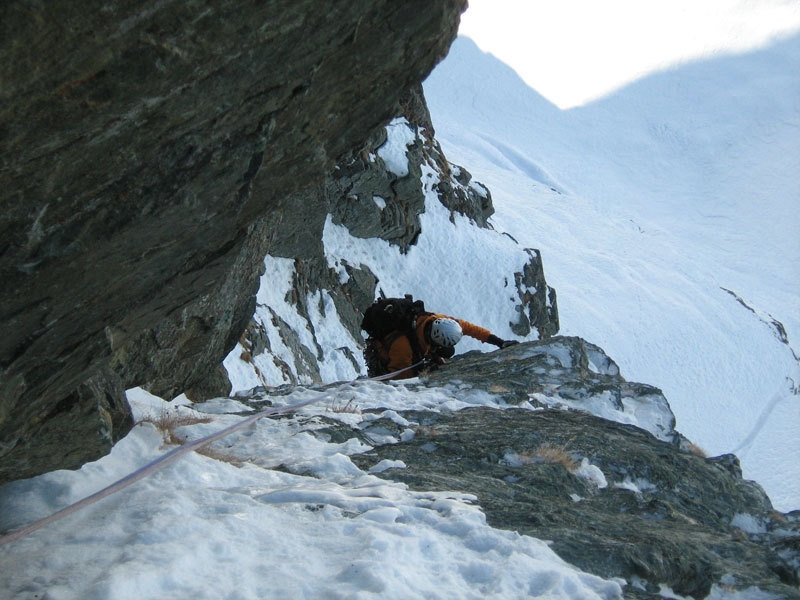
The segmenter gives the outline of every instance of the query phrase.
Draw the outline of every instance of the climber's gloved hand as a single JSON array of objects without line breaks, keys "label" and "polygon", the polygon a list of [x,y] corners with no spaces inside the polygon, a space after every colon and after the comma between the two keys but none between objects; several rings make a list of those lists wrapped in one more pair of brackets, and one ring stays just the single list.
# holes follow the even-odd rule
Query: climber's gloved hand
[{"label": "climber's gloved hand", "polygon": [[504,340],[500,338],[493,334],[487,338],[486,342],[495,345],[499,348],[504,348],[520,343],[515,340]]},{"label": "climber's gloved hand", "polygon": [[423,372],[429,372],[434,371],[446,363],[445,359],[441,357],[432,356],[428,356],[424,358],[424,363],[420,371]]}]

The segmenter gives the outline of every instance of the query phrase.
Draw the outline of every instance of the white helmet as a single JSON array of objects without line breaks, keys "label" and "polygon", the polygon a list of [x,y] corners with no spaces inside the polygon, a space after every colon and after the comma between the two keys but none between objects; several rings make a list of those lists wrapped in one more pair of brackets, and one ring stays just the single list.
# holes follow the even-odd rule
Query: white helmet
[{"label": "white helmet", "polygon": [[438,318],[433,322],[430,333],[431,340],[440,346],[449,347],[455,346],[462,336],[462,329],[458,322],[452,319],[446,318]]}]

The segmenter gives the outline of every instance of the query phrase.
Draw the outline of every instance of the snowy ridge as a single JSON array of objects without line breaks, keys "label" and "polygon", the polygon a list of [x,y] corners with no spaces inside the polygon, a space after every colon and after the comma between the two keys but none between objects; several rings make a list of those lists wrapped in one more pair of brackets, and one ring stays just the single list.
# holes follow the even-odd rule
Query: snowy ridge
[{"label": "snowy ridge", "polygon": [[[305,303],[312,313],[307,316],[301,314],[297,305],[287,301],[291,295],[294,264],[292,259],[266,256],[265,269],[256,299],[257,305],[253,319],[264,330],[269,341],[269,352],[251,354],[240,342],[225,359],[223,364],[233,385],[233,392],[250,389],[262,385],[274,386],[297,381],[304,384],[312,383],[308,362],[312,361],[325,382],[342,381],[355,378],[365,367],[357,342],[341,324],[329,293],[325,290],[310,294]],[[299,355],[287,345],[278,325],[288,328],[294,332],[307,352]],[[356,357],[358,369],[343,351],[345,347],[353,350],[351,356]],[[248,356],[246,361],[241,356]]]}]

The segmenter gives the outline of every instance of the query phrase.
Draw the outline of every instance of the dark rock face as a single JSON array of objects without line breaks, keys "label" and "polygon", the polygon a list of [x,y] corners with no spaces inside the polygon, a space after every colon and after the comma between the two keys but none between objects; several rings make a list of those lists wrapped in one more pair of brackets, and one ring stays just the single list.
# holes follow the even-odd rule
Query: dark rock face
[{"label": "dark rock face", "polygon": [[[738,591],[754,586],[783,598],[799,598],[800,514],[778,514],[759,485],[742,479],[736,456],[706,458],[691,451],[691,445],[675,429],[671,409],[657,388],[624,381],[614,363],[600,349],[577,338],[555,338],[548,341],[522,344],[499,352],[464,355],[411,387],[447,387],[465,399],[474,394],[493,394],[501,402],[526,408],[471,408],[455,412],[411,411],[401,413],[415,431],[413,439],[400,437],[406,427],[386,418],[366,422],[355,434],[375,449],[351,459],[365,470],[383,459],[404,461],[406,468],[384,471],[380,476],[407,483],[414,489],[474,493],[490,524],[549,541],[562,558],[586,571],[605,577],[621,577],[627,581],[627,598],[661,598],[658,585],[667,585],[680,594],[703,599],[716,583]],[[398,443],[377,445],[369,433],[373,430],[383,438],[392,433]],[[339,423],[324,433],[344,440],[349,436]]]},{"label": "dark rock face", "polygon": [[[288,235],[304,190],[316,189],[335,163],[396,113],[399,96],[423,79],[453,40],[465,0],[359,1],[320,3],[308,1],[232,2],[56,2],[5,2],[0,9],[0,98],[0,187],[2,194],[0,221],[0,320],[4,334],[0,343],[0,482],[60,467],[72,468],[100,455],[128,429],[128,412],[121,389],[140,384],[167,398],[184,390],[199,396],[223,392],[226,382],[219,364],[251,319],[261,262],[278,235]],[[72,418],[82,413],[80,427]]]}]

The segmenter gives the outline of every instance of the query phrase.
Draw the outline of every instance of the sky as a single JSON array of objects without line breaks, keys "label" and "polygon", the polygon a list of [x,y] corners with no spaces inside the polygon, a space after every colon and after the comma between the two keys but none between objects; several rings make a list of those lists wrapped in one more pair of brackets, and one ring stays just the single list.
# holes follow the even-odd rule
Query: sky
[{"label": "sky", "polygon": [[469,0],[469,8],[463,16],[459,33],[473,39],[481,49],[492,54],[513,68],[526,83],[563,109],[579,106],[603,96],[647,74],[697,59],[752,50],[800,30],[800,4],[792,0],[678,0],[671,2],[658,2],[651,0],[564,0],[560,1],[524,0]]}]

